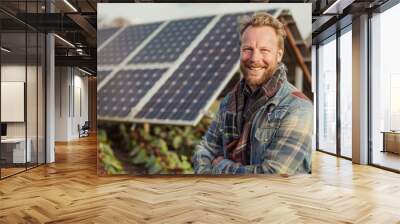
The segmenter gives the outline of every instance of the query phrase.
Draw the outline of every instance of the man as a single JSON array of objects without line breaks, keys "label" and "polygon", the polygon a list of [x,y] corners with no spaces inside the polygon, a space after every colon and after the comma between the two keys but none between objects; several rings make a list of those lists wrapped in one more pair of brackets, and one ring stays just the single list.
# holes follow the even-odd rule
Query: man
[{"label": "man", "polygon": [[311,172],[311,146],[313,106],[307,97],[286,80],[286,66],[281,62],[284,52],[284,39],[286,35],[283,25],[276,19],[267,13],[257,13],[243,20],[240,27],[240,69],[244,78],[236,86],[222,101],[218,112],[202,141],[196,148],[192,161],[196,174],[234,174],[257,173],[288,175]]}]

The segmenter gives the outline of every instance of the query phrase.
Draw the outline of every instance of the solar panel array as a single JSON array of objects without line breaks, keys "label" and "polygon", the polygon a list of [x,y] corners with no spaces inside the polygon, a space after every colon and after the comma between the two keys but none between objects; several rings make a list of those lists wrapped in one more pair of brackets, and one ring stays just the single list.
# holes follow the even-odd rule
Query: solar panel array
[{"label": "solar panel array", "polygon": [[149,88],[158,80],[165,71],[165,69],[140,69],[136,70],[120,70],[113,78],[109,80],[108,84],[98,92],[97,97],[98,106],[97,107],[97,112],[99,116],[112,117],[116,117],[127,116],[131,110],[146,93]]},{"label": "solar panel array", "polygon": [[[203,112],[218,95],[224,86],[238,69],[240,55],[239,50],[238,18],[245,13],[239,13],[210,17],[204,17],[171,21],[152,38],[132,59],[129,64],[119,71],[98,90],[98,111],[99,119],[157,123],[182,124],[196,124],[202,116]],[[170,62],[170,66],[164,68],[156,67],[165,62]],[[123,39],[120,34],[109,43],[113,45],[114,41]],[[145,66],[147,68],[139,69],[128,66]],[[126,29],[135,30],[134,26]],[[273,15],[275,11],[268,12]]]},{"label": "solar panel array", "polygon": [[98,53],[98,65],[113,65],[121,63],[140,43],[158,27],[162,23],[154,23],[150,24],[132,26],[128,27],[117,36]]},{"label": "solar panel array", "polygon": [[179,56],[187,47],[194,39],[204,27],[208,24],[212,17],[201,17],[203,18],[198,18],[181,20],[173,21],[166,26],[154,39],[131,60],[130,64],[141,63],[154,63],[171,62],[176,60]]},{"label": "solar panel array", "polygon": [[[225,15],[220,21],[206,36],[179,67],[169,79],[142,109],[135,117],[139,118],[169,120],[183,120],[187,121],[194,120],[199,114],[211,96],[231,70],[239,58],[239,40],[237,30],[237,15]],[[154,109],[159,107],[159,111]]]}]

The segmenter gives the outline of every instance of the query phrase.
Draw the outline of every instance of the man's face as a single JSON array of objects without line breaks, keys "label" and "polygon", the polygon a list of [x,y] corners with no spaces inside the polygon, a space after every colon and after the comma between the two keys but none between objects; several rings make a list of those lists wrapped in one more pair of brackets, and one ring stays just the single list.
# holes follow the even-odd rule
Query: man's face
[{"label": "man's face", "polygon": [[278,47],[278,37],[275,31],[272,27],[268,26],[253,27],[249,25],[241,36],[241,59],[240,68],[246,82],[251,88],[255,88],[261,85],[272,76],[278,64],[281,60],[283,55],[283,50]]}]

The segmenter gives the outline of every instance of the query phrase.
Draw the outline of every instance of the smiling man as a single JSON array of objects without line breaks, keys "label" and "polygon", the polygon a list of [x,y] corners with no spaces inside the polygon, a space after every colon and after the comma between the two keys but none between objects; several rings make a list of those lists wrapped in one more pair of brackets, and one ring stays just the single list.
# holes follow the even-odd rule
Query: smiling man
[{"label": "smiling man", "polygon": [[311,172],[311,145],[313,117],[313,106],[309,99],[300,91],[287,81],[286,74],[286,66],[281,62],[284,52],[284,40],[286,36],[283,25],[272,16],[266,13],[257,13],[252,16],[244,18],[241,22],[240,31],[240,67],[243,77],[232,91],[222,100],[218,113],[201,142],[196,148],[192,160],[196,174],[233,174],[258,173],[288,175]]}]

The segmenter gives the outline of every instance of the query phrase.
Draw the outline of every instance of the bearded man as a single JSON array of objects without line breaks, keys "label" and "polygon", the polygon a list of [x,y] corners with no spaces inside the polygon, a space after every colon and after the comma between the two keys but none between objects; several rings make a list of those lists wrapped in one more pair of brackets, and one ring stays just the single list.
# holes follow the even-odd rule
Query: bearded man
[{"label": "bearded man", "polygon": [[283,24],[268,13],[257,13],[242,20],[240,26],[240,67],[243,77],[236,86],[221,102],[219,110],[203,139],[196,149],[192,158],[195,174],[242,174],[255,173],[289,175],[300,173],[310,173],[311,169],[313,110],[312,103],[304,94],[287,81],[286,74],[287,70],[285,65],[281,62],[284,52],[284,39],[286,35]]}]

